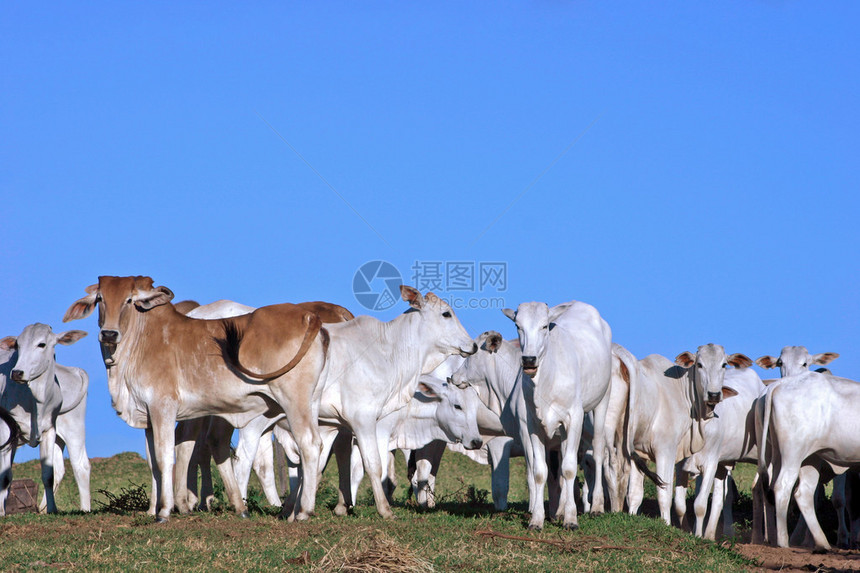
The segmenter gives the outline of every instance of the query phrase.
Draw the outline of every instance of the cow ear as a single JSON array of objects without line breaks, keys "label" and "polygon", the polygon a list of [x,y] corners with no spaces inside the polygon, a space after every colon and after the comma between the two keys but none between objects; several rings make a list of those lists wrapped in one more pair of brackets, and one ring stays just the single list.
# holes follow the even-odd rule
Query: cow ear
[{"label": "cow ear", "polygon": [[67,322],[71,320],[81,319],[85,318],[91,314],[95,307],[99,284],[89,285],[85,290],[89,294],[73,303],[66,312],[63,318],[63,322]]},{"label": "cow ear", "polygon": [[502,308],[502,313],[511,320],[515,322],[516,320],[516,311],[513,310],[508,308],[504,308],[503,310]]},{"label": "cow ear", "polygon": [[493,331],[488,331],[487,335],[483,345],[485,350],[490,353],[494,353],[498,351],[502,345],[503,339],[501,334],[497,332]]},{"label": "cow ear", "polygon": [[61,333],[57,334],[57,343],[64,345],[69,345],[73,344],[88,334],[86,331],[78,330],[71,330]]},{"label": "cow ear", "polygon": [[755,362],[758,366],[764,369],[771,369],[777,367],[777,359],[772,356],[766,355],[756,359]]},{"label": "cow ear", "polygon": [[12,336],[8,336],[0,339],[0,349],[11,351],[15,349],[17,342],[17,337]]},{"label": "cow ear", "polygon": [[737,396],[738,392],[734,389],[730,387],[726,386],[724,386],[720,389],[722,390],[723,398],[727,398]]},{"label": "cow ear", "polygon": [[549,322],[553,323],[574,303],[568,302],[566,303],[562,303],[553,307],[549,309]]},{"label": "cow ear", "polygon": [[427,398],[438,401],[441,401],[441,396],[444,390],[444,383],[429,376],[422,376],[418,385],[418,392]]},{"label": "cow ear", "polygon": [[728,357],[727,363],[737,368],[748,368],[753,364],[752,360],[745,355],[740,353],[735,353]]},{"label": "cow ear", "polygon": [[169,303],[174,298],[174,294],[168,287],[160,286],[152,290],[146,291],[138,291],[134,298],[135,305],[139,308],[145,310],[149,310],[158,306]]},{"label": "cow ear", "polygon": [[412,308],[419,309],[423,307],[423,298],[418,290],[413,287],[405,285],[400,285],[400,289],[403,300],[409,303]]},{"label": "cow ear", "polygon": [[828,364],[840,356],[838,353],[826,352],[828,353],[822,353],[816,354],[812,356],[812,362],[815,364],[824,365]]},{"label": "cow ear", "polygon": [[695,355],[688,351],[685,351],[677,356],[675,360],[675,364],[682,367],[687,368],[691,368],[695,363]]}]

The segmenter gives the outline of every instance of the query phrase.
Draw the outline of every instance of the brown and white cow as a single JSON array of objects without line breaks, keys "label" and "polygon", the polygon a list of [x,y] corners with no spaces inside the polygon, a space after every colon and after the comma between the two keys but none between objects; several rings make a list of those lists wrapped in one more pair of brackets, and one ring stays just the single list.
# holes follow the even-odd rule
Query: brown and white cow
[{"label": "brown and white cow", "polygon": [[[303,507],[312,507],[318,480],[317,471],[321,442],[314,415],[313,397],[325,361],[328,337],[317,314],[289,303],[264,307],[248,315],[213,321],[191,319],[180,313],[169,303],[175,295],[165,286],[154,287],[152,278],[101,276],[97,284],[86,287],[87,296],[73,303],[66,313],[64,321],[85,318],[98,306],[101,350],[107,370],[108,383],[113,405],[120,417],[133,427],[145,428],[158,490],[157,521],[166,521],[173,506],[174,425],[176,421],[217,414],[239,429],[258,416],[278,410],[284,410],[285,420],[300,447],[304,471]],[[241,351],[242,372],[228,365],[223,354],[227,330],[241,333],[245,342]],[[238,512],[245,513],[245,504],[241,498],[230,499]],[[235,475],[219,466],[223,478],[235,480]],[[309,514],[301,513],[296,518],[305,520]]]}]

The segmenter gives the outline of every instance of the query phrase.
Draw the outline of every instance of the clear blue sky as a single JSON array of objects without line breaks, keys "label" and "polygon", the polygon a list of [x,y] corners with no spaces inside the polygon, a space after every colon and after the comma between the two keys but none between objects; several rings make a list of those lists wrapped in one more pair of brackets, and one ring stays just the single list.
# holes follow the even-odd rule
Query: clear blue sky
[{"label": "clear blue sky", "polygon": [[[711,341],[754,358],[792,344],[841,353],[832,371],[858,379],[860,160],[860,3],[809,3],[762,0],[724,3],[470,2],[267,2],[245,7],[229,3],[40,3],[5,1],[0,8],[0,190],[3,206],[0,335],[16,334],[33,321],[89,331],[87,339],[57,352],[60,361],[89,371],[88,447],[91,457],[143,449],[143,435],[114,416],[98,349],[96,317],[63,325],[61,316],[100,274],[147,274],[177,294],[206,303],[223,297],[252,305],[323,299],[369,314],[353,297],[353,273],[368,260],[388,260],[412,283],[414,262],[505,262],[508,282],[505,292],[437,292],[442,296],[503,297],[506,307],[537,299],[552,305],[575,298],[594,304],[613,327],[614,339],[640,357],[657,352],[671,357]],[[491,328],[513,338],[513,325],[496,309],[458,311],[465,328],[476,335]],[[407,307],[402,302],[376,316],[388,320]],[[24,447],[17,460],[33,458],[38,450]]]}]

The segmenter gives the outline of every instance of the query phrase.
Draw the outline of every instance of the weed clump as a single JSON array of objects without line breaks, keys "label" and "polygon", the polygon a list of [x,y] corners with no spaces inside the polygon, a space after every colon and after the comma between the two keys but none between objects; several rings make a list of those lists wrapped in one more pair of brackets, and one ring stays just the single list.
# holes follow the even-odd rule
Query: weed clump
[{"label": "weed clump", "polygon": [[116,514],[125,514],[149,510],[150,501],[145,486],[136,484],[130,482],[131,487],[121,487],[119,495],[104,489],[98,489],[97,492],[101,494],[107,499],[106,503],[99,500],[95,500],[100,506],[100,510]]}]

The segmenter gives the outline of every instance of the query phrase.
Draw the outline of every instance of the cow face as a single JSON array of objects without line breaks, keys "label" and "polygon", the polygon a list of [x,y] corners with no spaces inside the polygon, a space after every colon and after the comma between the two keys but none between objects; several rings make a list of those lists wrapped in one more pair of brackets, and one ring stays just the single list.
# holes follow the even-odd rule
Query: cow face
[{"label": "cow face", "polygon": [[755,361],[757,365],[763,368],[768,369],[779,367],[781,377],[785,377],[803,373],[810,369],[814,365],[825,365],[839,357],[839,353],[821,353],[814,355],[810,355],[806,347],[802,346],[787,346],[782,349],[779,359],[769,356],[762,356]]},{"label": "cow face", "polygon": [[544,303],[530,302],[520,304],[516,311],[509,309],[503,309],[503,313],[516,324],[520,346],[522,350],[522,367],[524,373],[534,378],[538,372],[538,368],[545,354],[550,331],[554,326],[554,322],[570,305],[559,305],[551,309]]},{"label": "cow face", "polygon": [[473,388],[460,389],[429,376],[423,376],[419,385],[419,391],[425,398],[438,401],[436,412],[436,421],[445,434],[448,440],[453,443],[462,443],[466,449],[474,450],[482,447],[483,442],[478,425],[478,415],[479,407],[483,405]]},{"label": "cow face", "polygon": [[422,319],[422,337],[427,336],[431,340],[435,341],[436,350],[447,355],[459,354],[463,356],[468,356],[477,352],[477,346],[460,322],[449,305],[432,292],[423,297],[418,290],[412,287],[401,285],[401,294],[404,300],[408,302],[412,308],[409,312],[420,312]]},{"label": "cow face", "polygon": [[689,352],[680,353],[676,358],[676,364],[690,370],[690,375],[694,382],[698,394],[702,398],[710,413],[714,406],[724,398],[736,395],[736,391],[723,385],[726,366],[731,365],[738,368],[747,368],[753,363],[747,356],[737,353],[727,357],[723,346],[714,344],[708,344],[700,347],[695,355]]},{"label": "cow face", "polygon": [[98,284],[86,288],[87,296],[75,302],[66,312],[63,321],[84,318],[90,314],[97,304],[99,311],[99,340],[101,344],[105,363],[110,366],[114,363],[113,354],[136,315],[168,303],[175,296],[166,286],[154,287],[152,279],[148,277],[119,277],[101,276]]},{"label": "cow face", "polygon": [[501,346],[503,342],[502,335],[494,331],[486,331],[475,340],[479,351],[465,359],[462,365],[452,374],[450,381],[456,386],[462,389],[475,385],[484,388],[488,384],[487,377],[492,368],[492,358]]},{"label": "cow face", "polygon": [[17,350],[17,359],[10,373],[10,378],[15,382],[26,384],[40,377],[54,365],[55,361],[54,351],[56,344],[71,345],[88,334],[84,331],[72,330],[58,334],[54,334],[50,326],[38,323],[27,326],[18,337],[7,337],[0,340],[0,348],[8,350]]}]

